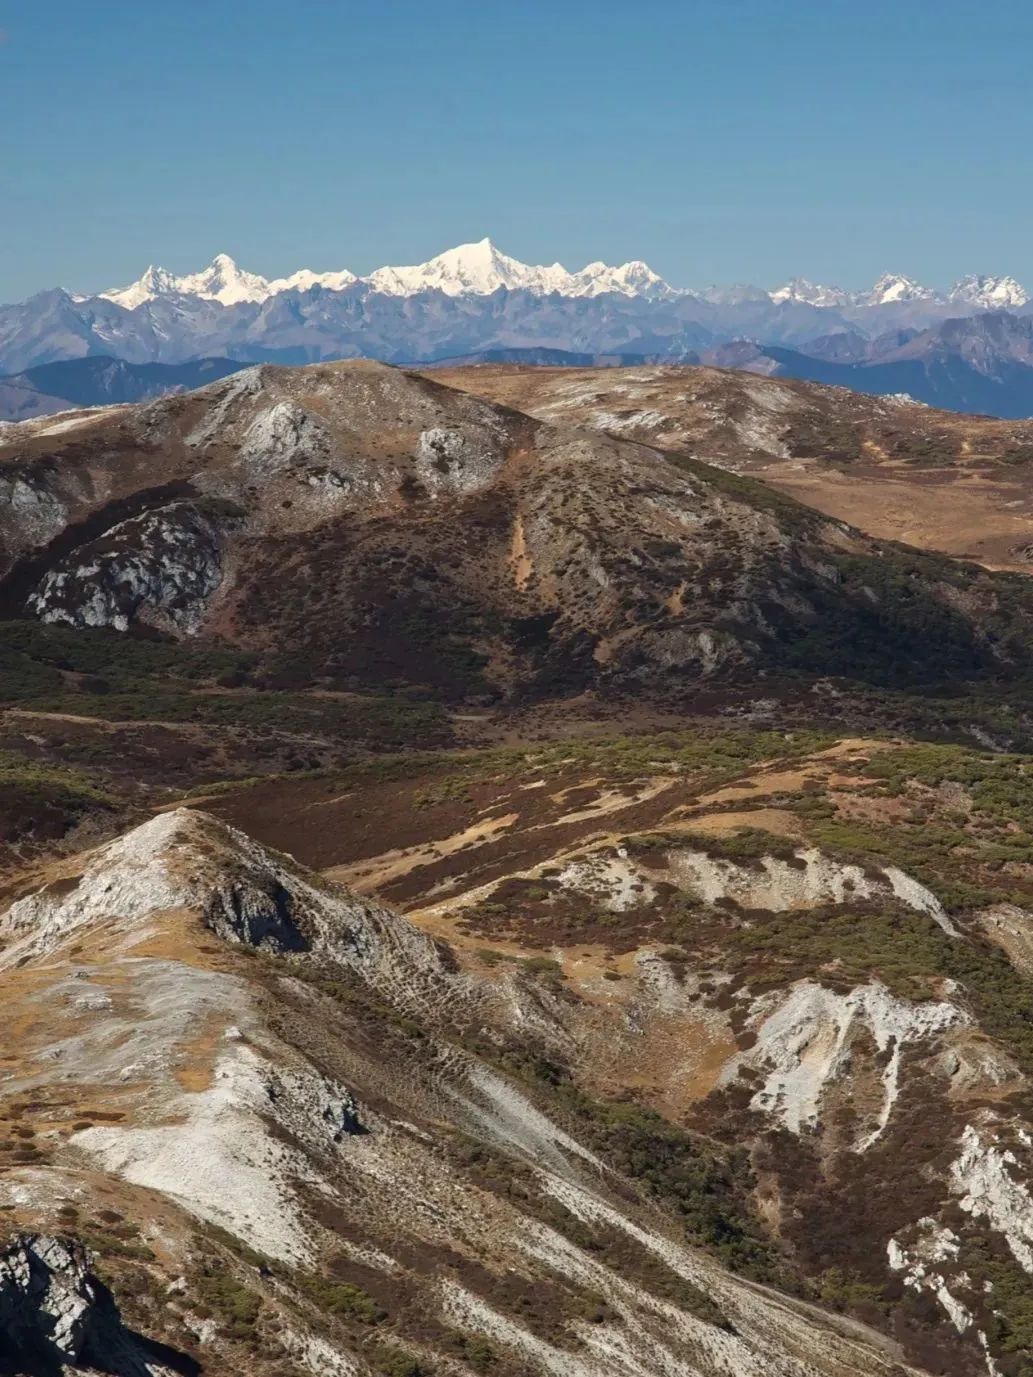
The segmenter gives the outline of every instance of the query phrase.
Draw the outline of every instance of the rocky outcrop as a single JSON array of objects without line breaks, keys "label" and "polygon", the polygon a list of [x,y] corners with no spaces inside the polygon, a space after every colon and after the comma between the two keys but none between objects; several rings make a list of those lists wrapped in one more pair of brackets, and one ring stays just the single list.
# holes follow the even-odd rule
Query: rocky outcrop
[{"label": "rocky outcrop", "polygon": [[172,1368],[148,1356],[146,1343],[127,1331],[109,1293],[92,1272],[88,1252],[76,1240],[41,1234],[17,1234],[0,1247],[0,1371],[14,1370],[26,1377],[46,1377],[55,1372],[102,1372],[114,1377],[173,1377],[196,1366],[188,1362]]},{"label": "rocky outcrop", "polygon": [[886,1128],[898,1096],[901,1059],[909,1045],[932,1042],[947,1029],[968,1022],[965,1012],[946,1001],[917,1003],[894,997],[882,983],[871,983],[842,994],[809,980],[759,1000],[749,1021],[757,1039],[752,1048],[731,1060],[722,1077],[728,1083],[748,1067],[765,1076],[750,1106],[781,1123],[797,1136],[818,1128],[824,1097],[836,1082],[849,1077],[857,1080],[865,1042],[873,1044],[882,1067],[879,1077],[881,1099],[859,1120],[853,1146],[860,1153],[871,1147]]},{"label": "rocky outcrop", "polygon": [[488,482],[494,474],[502,460],[501,447],[486,435],[473,435],[444,427],[435,427],[421,432],[416,452],[416,475],[431,496],[472,491]]},{"label": "rocky outcrop", "polygon": [[72,884],[44,887],[15,902],[0,919],[0,969],[56,949],[81,928],[106,918],[121,931],[133,928],[156,910],[184,907],[199,911],[207,925],[224,940],[280,954],[311,953],[318,958],[360,972],[364,978],[416,1007],[447,986],[453,999],[461,999],[467,983],[455,977],[439,947],[405,919],[381,905],[308,873],[226,824],[202,812],[181,808],[157,816],[89,855],[82,872]]},{"label": "rocky outcrop", "polygon": [[27,609],[43,621],[81,627],[110,627],[123,632],[136,621],[187,635],[197,630],[221,579],[223,534],[215,521],[201,506],[188,502],[176,502],[130,519],[111,528],[102,537],[81,547],[49,571],[27,602]]},{"label": "rocky outcrop", "polygon": [[97,1282],[90,1275],[87,1255],[81,1245],[45,1235],[18,1235],[0,1252],[0,1332],[5,1347],[25,1361],[46,1360],[75,1363],[83,1352],[91,1317],[99,1297]]},{"label": "rocky outcrop", "polygon": [[912,877],[893,866],[867,868],[837,860],[814,848],[797,848],[791,860],[769,855],[758,859],[756,866],[747,866],[700,851],[672,848],[669,858],[672,872],[680,884],[709,905],[728,898],[745,908],[780,910],[857,902],[884,897],[894,899],[916,912],[927,914],[950,935],[958,935],[938,898]]}]

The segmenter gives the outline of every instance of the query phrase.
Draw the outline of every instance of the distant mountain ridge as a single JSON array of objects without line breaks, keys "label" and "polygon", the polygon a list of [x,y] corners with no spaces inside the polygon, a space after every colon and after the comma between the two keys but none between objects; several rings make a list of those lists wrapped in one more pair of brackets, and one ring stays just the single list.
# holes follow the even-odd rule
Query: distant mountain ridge
[{"label": "distant mountain ridge", "polygon": [[729,304],[745,293],[777,303],[789,301],[825,308],[862,308],[913,302],[963,306],[977,310],[1019,309],[1031,300],[1024,287],[1010,276],[969,275],[960,279],[944,293],[898,273],[885,273],[869,290],[853,291],[797,277],[771,291],[751,286],[699,290],[672,286],[642,260],[632,260],[616,267],[597,260],[572,273],[559,263],[531,266],[503,253],[488,237],[446,251],[419,265],[381,267],[361,278],[346,268],[322,273],[303,268],[287,276],[270,280],[240,267],[229,255],[220,252],[206,268],[180,277],[154,264],[128,286],[108,289],[95,295],[130,309],[163,296],[184,295],[231,305],[262,302],[286,292],[321,289],[339,292],[357,283],[384,295],[409,296],[436,290],[451,296],[488,296],[499,290],[519,290],[577,298],[613,293],[646,299],[696,295],[715,304]]},{"label": "distant mountain ridge", "polygon": [[[905,362],[887,356],[915,337],[946,330],[936,347],[946,360],[958,348],[963,356],[937,369],[934,388],[921,368],[916,396],[942,406],[1012,416],[1030,414],[1020,335],[1033,315],[1033,302],[1014,277],[968,276],[941,292],[900,274],[886,274],[868,291],[850,291],[798,278],[773,291],[747,285],[693,291],[673,286],[640,259],[615,266],[596,261],[574,272],[558,263],[542,267],[521,263],[485,239],[449,250],[419,265],[382,267],[362,278],[345,269],[323,272],[304,269],[274,280],[249,272],[223,253],[201,271],[180,276],[152,266],[136,282],[87,297],[54,288],[16,305],[0,306],[0,373],[13,375],[62,361],[106,357],[137,365],[179,366],[202,358],[291,365],[363,357],[394,363],[515,359],[544,362],[569,353],[579,364],[637,359],[747,366],[754,371],[799,368],[793,376],[814,377],[816,364],[760,357],[770,348],[859,370],[843,380],[868,391],[887,387],[874,364]],[[976,338],[962,349],[963,331],[949,322],[989,320],[1004,313],[1017,322],[1010,341]],[[7,393],[0,416],[29,416],[23,394]]]},{"label": "distant mountain ridge", "polygon": [[51,415],[73,408],[133,403],[173,393],[192,390],[233,373],[245,365],[228,359],[201,359],[178,365],[134,364],[104,355],[40,365],[14,376],[0,377],[0,420],[16,421]]},{"label": "distant mountain ridge", "polygon": [[1033,416],[1033,319],[1003,312],[949,320],[922,331],[899,331],[868,342],[854,332],[824,337],[802,350],[738,341],[700,352],[696,361],[720,367],[835,385],[878,395],[904,395],[930,406],[1013,419]]},{"label": "distant mountain ridge", "polygon": [[136,282],[96,294],[129,309],[163,296],[181,295],[216,301],[227,306],[247,302],[262,302],[289,291],[308,291],[315,287],[338,292],[358,282],[385,296],[408,296],[433,289],[450,296],[489,295],[500,289],[587,298],[609,292],[648,299],[679,294],[646,264],[637,260],[613,267],[598,260],[573,273],[557,262],[549,266],[530,266],[503,253],[487,238],[446,251],[421,265],[385,266],[362,278],[346,269],[322,273],[303,268],[284,278],[266,279],[239,267],[229,255],[219,253],[207,268],[181,277],[152,264]]}]

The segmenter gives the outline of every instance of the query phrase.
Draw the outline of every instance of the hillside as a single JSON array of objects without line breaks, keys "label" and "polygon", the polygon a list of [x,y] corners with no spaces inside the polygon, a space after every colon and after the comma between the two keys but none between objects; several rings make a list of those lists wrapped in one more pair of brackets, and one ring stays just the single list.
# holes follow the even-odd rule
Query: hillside
[{"label": "hillside", "polygon": [[[962,415],[913,404],[905,397],[874,398],[836,386],[740,374],[714,368],[648,366],[608,370],[523,368],[510,365],[434,370],[432,377],[531,413],[553,424],[584,425],[751,475],[815,508],[882,539],[895,540],[1004,569],[1027,570],[1030,521],[1033,516],[1033,424]],[[743,345],[736,358],[723,355],[728,366],[747,366],[757,349]],[[848,374],[830,374],[830,381],[849,381]]]},{"label": "hillside", "polygon": [[914,483],[944,445],[943,472],[1022,473],[1020,430],[828,390],[707,370],[463,370],[426,376],[373,363],[250,368],[185,395],[13,424],[0,432],[0,1048],[0,1372],[38,1377],[539,1377],[1026,1377],[1033,1338],[1033,857],[1030,808],[1033,587],[1027,578],[875,537],[860,509],[850,521],[801,505],[773,485],[777,466],[844,476],[858,463]]},{"label": "hillside", "polygon": [[[347,691],[427,690],[455,698],[543,696],[624,688],[667,699],[684,684],[775,669],[892,684],[1028,672],[1030,584],[882,545],[841,521],[831,521],[717,467],[610,436],[542,422],[410,373],[357,362],[298,370],[252,368],[193,393],[127,409],[26,423],[0,435],[0,477],[9,499],[0,516],[0,607],[8,617],[27,615],[54,625],[143,630],[242,649],[286,668],[295,684]],[[745,424],[727,404],[714,428],[758,450],[782,444],[779,413],[764,408],[767,429]],[[610,430],[636,429],[636,410],[629,408]],[[664,414],[648,438],[672,441]],[[815,426],[809,442],[818,454],[828,438]],[[846,414],[835,417],[842,434],[851,433]],[[594,387],[622,387],[622,374]]]},{"label": "hillside", "polygon": [[[1028,1302],[1033,1210],[1028,1191],[1030,865],[1014,821],[1028,761],[832,737],[709,731],[412,760],[251,784],[169,810],[97,850],[40,865],[10,881],[0,932],[6,1071],[0,1192],[6,1197],[0,1319],[18,1371],[44,1372],[46,1360],[115,1373],[528,1373],[836,1377],[865,1373],[1019,1374],[1031,1336]],[[267,847],[287,843],[322,875]],[[53,1332],[47,1315],[77,1317]]]}]

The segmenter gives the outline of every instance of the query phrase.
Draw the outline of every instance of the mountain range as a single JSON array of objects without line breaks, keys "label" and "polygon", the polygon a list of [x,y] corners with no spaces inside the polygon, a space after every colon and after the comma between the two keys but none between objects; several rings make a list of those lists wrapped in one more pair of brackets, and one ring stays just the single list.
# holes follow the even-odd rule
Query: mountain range
[{"label": "mountain range", "polygon": [[[1033,691],[1033,424],[972,417],[792,379],[702,367],[541,368],[495,363],[421,371],[354,359],[295,368],[257,363],[189,391],[0,426],[0,1372],[25,1377],[1009,1377],[1025,1377],[1033,1344]],[[111,390],[136,386],[132,366],[102,365]]]},{"label": "mountain range", "polygon": [[[223,254],[201,271],[180,276],[153,266],[135,283],[86,296],[54,288],[19,304],[0,307],[0,371],[18,379],[0,403],[8,420],[29,413],[22,374],[45,364],[104,357],[132,364],[180,365],[202,359],[293,364],[352,357],[372,357],[396,364],[467,357],[549,358],[557,352],[585,358],[712,362],[837,381],[878,392],[905,392],[928,403],[1010,416],[1030,413],[1025,336],[1033,309],[1024,289],[1010,277],[971,276],[941,293],[900,275],[887,274],[868,291],[847,291],[798,279],[772,292],[749,286],[692,290],[673,287],[639,260],[614,267],[596,261],[573,273],[559,264],[543,267],[522,264],[484,240],[447,251],[421,265],[381,268],[361,278],[345,270],[321,273],[305,269],[272,281],[244,270]],[[767,349],[790,351],[793,357],[765,357]],[[850,366],[841,377],[824,366]]]},{"label": "mountain range", "polygon": [[715,304],[727,304],[749,297],[767,297],[772,303],[793,302],[823,307],[858,308],[921,302],[980,310],[1017,309],[1029,303],[1029,295],[1014,278],[968,275],[946,292],[938,292],[900,274],[886,273],[869,290],[849,291],[796,278],[769,293],[754,287],[692,289],[673,287],[639,259],[614,267],[598,261],[572,273],[559,263],[533,267],[503,253],[489,238],[455,247],[420,265],[382,267],[360,278],[347,269],[325,272],[304,269],[271,281],[239,267],[229,255],[219,254],[205,270],[179,276],[153,264],[138,280],[124,287],[109,289],[96,295],[131,309],[159,297],[179,295],[217,301],[224,305],[262,302],[285,292],[321,289],[339,291],[358,283],[386,295],[407,296],[438,290],[450,296],[490,295],[501,289],[577,298],[613,293],[647,300],[677,296],[695,296]]}]

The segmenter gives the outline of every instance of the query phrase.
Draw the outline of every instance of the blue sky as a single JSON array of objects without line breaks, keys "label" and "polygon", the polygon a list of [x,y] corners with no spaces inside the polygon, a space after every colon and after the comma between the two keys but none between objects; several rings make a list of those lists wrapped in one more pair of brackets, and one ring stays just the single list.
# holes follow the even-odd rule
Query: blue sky
[{"label": "blue sky", "polygon": [[1033,4],[996,0],[583,0],[379,0],[0,0],[0,301],[59,283],[88,291],[131,279],[153,260],[180,272],[201,266],[222,250],[263,274],[420,261],[458,242],[490,234],[506,252],[531,262],[645,259],[678,286],[747,280],[770,286],[796,273],[858,287],[890,268],[942,285],[964,271],[1010,272],[1033,287],[1030,60],[1033,55]]}]

